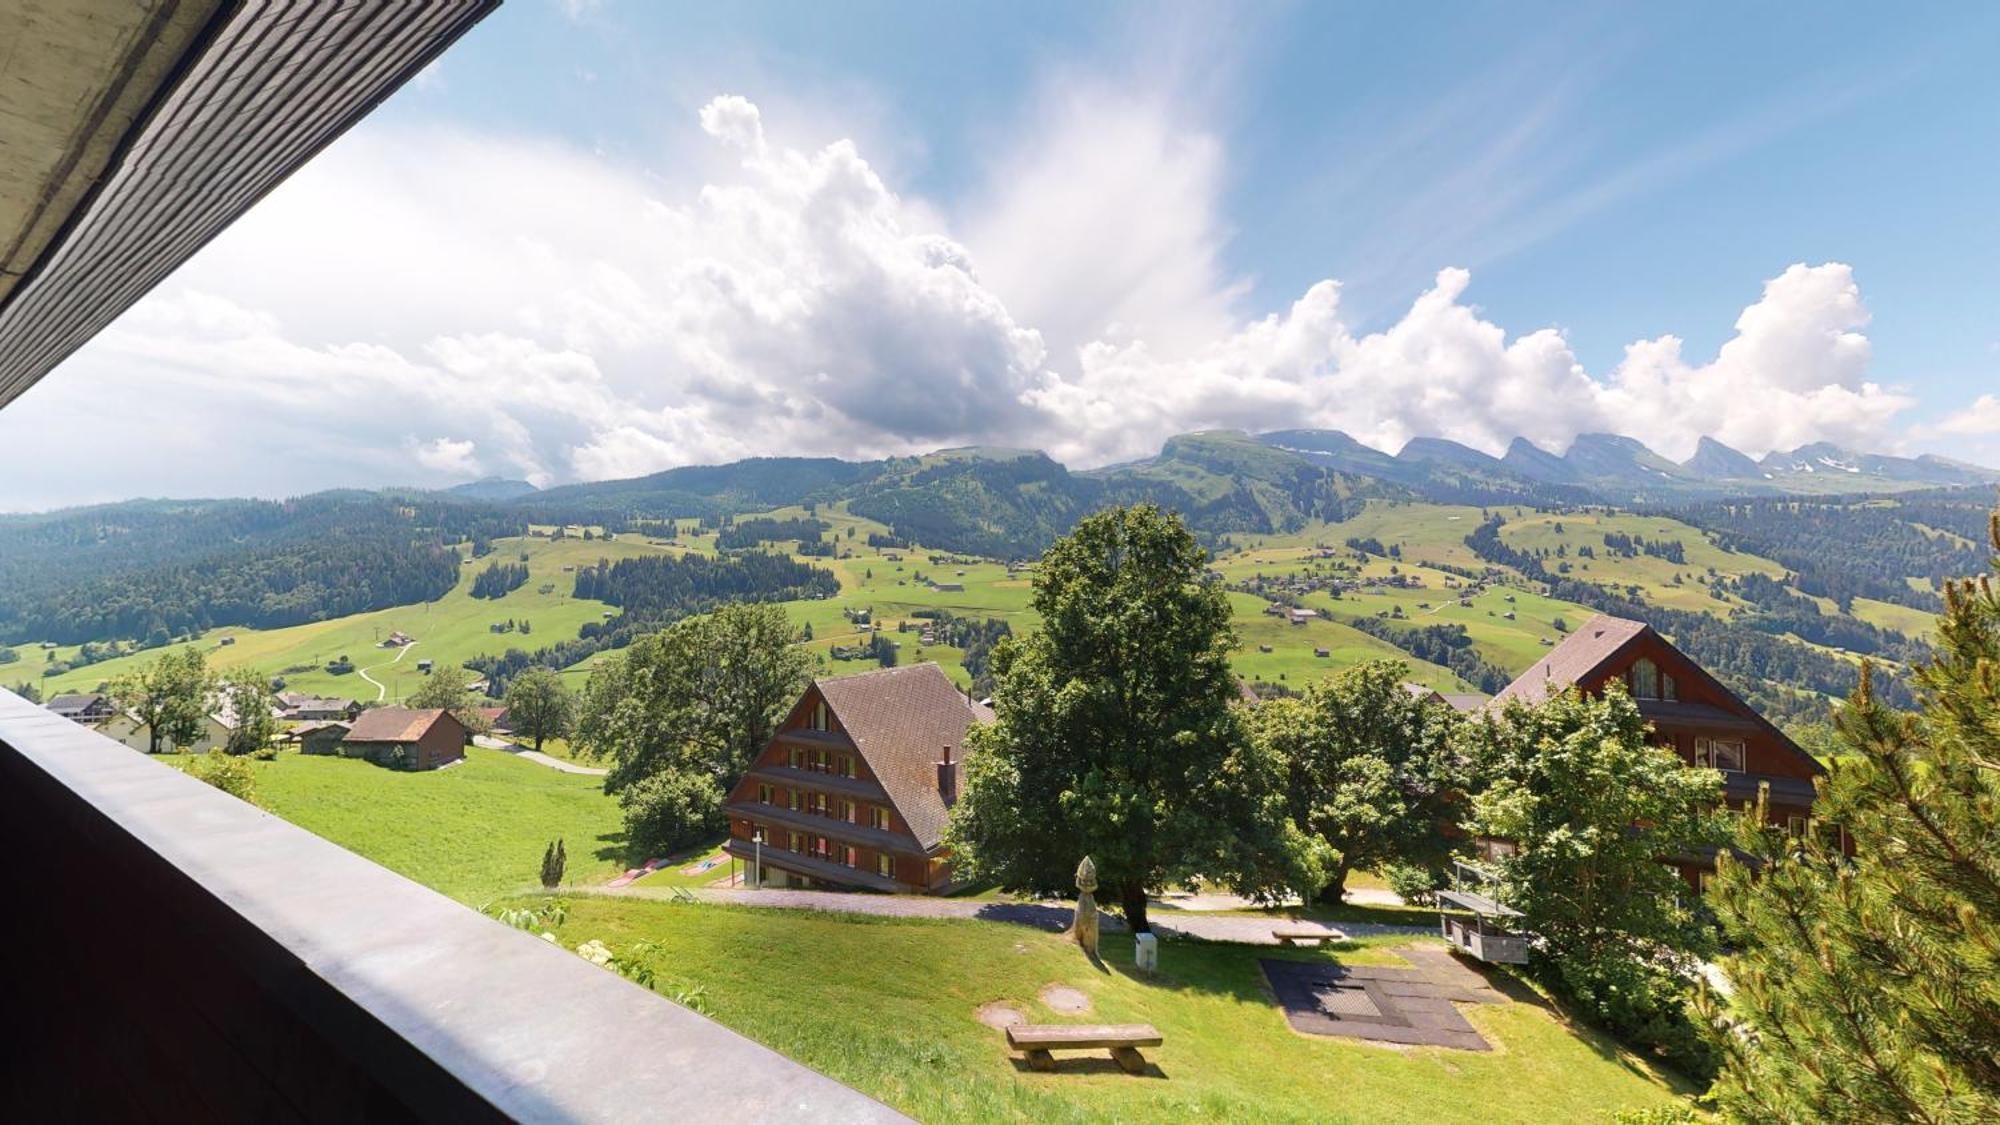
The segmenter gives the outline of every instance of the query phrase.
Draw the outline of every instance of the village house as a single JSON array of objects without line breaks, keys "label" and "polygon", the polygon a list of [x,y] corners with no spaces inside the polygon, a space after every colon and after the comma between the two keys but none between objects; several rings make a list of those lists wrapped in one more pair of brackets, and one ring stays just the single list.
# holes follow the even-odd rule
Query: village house
[{"label": "village house", "polygon": [[896,892],[940,893],[953,888],[950,864],[940,839],[959,791],[964,737],[974,723],[991,721],[991,710],[963,696],[938,665],[929,662],[842,678],[817,680],[807,689],[726,802],[731,832],[725,850],[743,862],[762,886],[844,886]]},{"label": "village house", "polygon": [[278,696],[278,717],[286,721],[299,722],[317,722],[350,721],[361,713],[362,707],[358,700],[321,697],[299,692],[281,692]]},{"label": "village house", "polygon": [[87,726],[91,726],[107,720],[116,715],[116,709],[109,697],[101,693],[70,693],[54,695],[46,704],[47,709],[67,719]]},{"label": "village house", "polygon": [[296,743],[302,753],[310,755],[336,755],[340,753],[342,741],[352,728],[352,723],[341,721],[317,721],[304,723],[287,732],[279,740],[283,742]]},{"label": "village house", "polygon": [[339,747],[340,756],[365,758],[380,764],[415,770],[435,769],[462,758],[468,738],[466,728],[446,710],[382,707],[364,711],[342,738]]},{"label": "village house", "polygon": [[[1588,695],[1600,694],[1612,681],[1622,682],[1654,730],[1655,741],[1693,765],[1722,772],[1728,806],[1739,809],[1756,802],[1760,789],[1768,787],[1768,808],[1773,821],[1803,833],[1815,798],[1814,779],[1825,772],[1823,766],[1762,715],[1644,623],[1600,614],[1582,626],[1505,688],[1494,700],[1495,706],[1517,701],[1534,705],[1572,686]],[[1673,860],[1693,884],[1714,868],[1712,857],[1686,856]]]},{"label": "village house", "polygon": [[[181,744],[163,738],[160,747],[161,752],[183,752],[202,753],[225,746],[236,724],[234,716],[225,708],[218,708],[204,716],[201,735],[192,742]],[[97,727],[98,732],[142,753],[151,751],[151,727],[129,712],[121,712]]]}]

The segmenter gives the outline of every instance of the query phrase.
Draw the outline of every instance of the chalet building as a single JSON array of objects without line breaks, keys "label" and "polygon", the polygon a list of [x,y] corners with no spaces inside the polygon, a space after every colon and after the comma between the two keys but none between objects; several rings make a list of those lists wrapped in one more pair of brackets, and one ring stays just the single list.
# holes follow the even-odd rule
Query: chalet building
[{"label": "chalet building", "polygon": [[[1768,786],[1768,807],[1773,820],[1803,833],[1815,798],[1814,780],[1825,768],[1773,724],[1644,623],[1600,614],[1579,628],[1501,692],[1493,702],[1499,706],[1515,699],[1532,705],[1570,687],[1595,695],[1615,680],[1623,682],[1643,716],[1652,724],[1656,740],[1692,765],[1718,769],[1725,779],[1725,800],[1733,809],[1756,803],[1760,787]],[[1713,867],[1712,858],[1680,857],[1675,863],[1693,883]]]},{"label": "chalet building", "polygon": [[109,697],[101,693],[71,693],[54,695],[46,704],[47,709],[70,720],[87,726],[94,725],[110,719],[118,712]]},{"label": "chalet building", "polygon": [[286,721],[309,722],[348,722],[359,716],[363,708],[359,702],[351,699],[317,697],[304,693],[284,692],[279,694],[279,717]]},{"label": "chalet building", "polygon": [[424,770],[435,769],[463,758],[468,736],[466,728],[446,710],[385,707],[363,711],[339,742],[340,756],[365,758],[383,765],[400,765],[405,769]]},{"label": "chalet building", "polygon": [[807,689],[726,803],[731,835],[725,849],[749,866],[760,861],[763,886],[842,886],[894,892],[940,893],[953,887],[950,864],[940,840],[960,786],[963,739],[973,724],[992,721],[991,709],[967,699],[934,662],[816,681]]}]

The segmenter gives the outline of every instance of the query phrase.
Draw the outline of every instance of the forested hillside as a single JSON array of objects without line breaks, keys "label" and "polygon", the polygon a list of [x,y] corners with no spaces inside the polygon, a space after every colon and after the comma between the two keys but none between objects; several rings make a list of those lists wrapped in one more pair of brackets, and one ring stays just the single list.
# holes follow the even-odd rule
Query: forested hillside
[{"label": "forested hillside", "polygon": [[219,625],[283,626],[439,597],[457,581],[460,556],[446,545],[474,538],[518,534],[526,527],[517,517],[484,505],[411,500],[343,491],[278,502],[238,500],[181,502],[146,501],[0,519],[0,642],[130,639],[154,642]]}]

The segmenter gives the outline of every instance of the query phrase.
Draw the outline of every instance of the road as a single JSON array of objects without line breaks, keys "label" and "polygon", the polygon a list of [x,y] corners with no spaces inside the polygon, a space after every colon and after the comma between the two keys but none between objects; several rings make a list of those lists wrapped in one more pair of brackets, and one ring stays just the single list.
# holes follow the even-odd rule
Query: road
[{"label": "road", "polygon": [[359,671],[359,677],[377,688],[378,694],[375,701],[381,702],[386,697],[386,686],[369,675],[372,670],[389,666],[400,662],[403,657],[417,642],[413,642],[399,647],[396,655],[392,660],[374,665]]},{"label": "road", "polygon": [[[909,895],[874,895],[774,889],[738,890],[703,888],[690,892],[698,901],[761,908],[807,910],[903,917],[964,918],[1024,925],[1055,931],[1066,929],[1073,917],[1073,904],[1049,902],[994,902]],[[1267,945],[1278,945],[1271,932],[1276,925],[1295,925],[1282,918],[1251,915],[1185,913],[1167,910],[1152,912],[1149,920],[1162,937],[1192,937],[1207,940]],[[1415,936],[1436,934],[1434,925],[1406,926],[1359,922],[1339,922],[1330,926],[1354,938],[1392,934]],[[681,893],[669,888],[649,888],[640,883],[621,887],[572,888],[583,893],[644,898],[674,898]],[[1104,932],[1122,932],[1123,920],[1114,913],[1104,913],[1099,920]]]}]

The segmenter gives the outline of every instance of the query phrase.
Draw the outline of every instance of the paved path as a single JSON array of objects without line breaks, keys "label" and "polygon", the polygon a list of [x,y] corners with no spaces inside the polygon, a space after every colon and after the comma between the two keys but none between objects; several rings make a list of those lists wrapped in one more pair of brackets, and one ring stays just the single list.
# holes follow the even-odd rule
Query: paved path
[{"label": "paved path", "polygon": [[[763,908],[814,910],[899,917],[962,918],[1019,924],[1059,932],[1071,924],[1072,904],[1052,902],[994,902],[909,895],[876,895],[804,890],[730,890],[703,888],[691,892],[703,902]],[[1281,920],[1265,917],[1166,911],[1151,914],[1152,927],[1163,937],[1188,937],[1248,944],[1277,945],[1270,932]],[[1333,925],[1351,936],[1361,937],[1391,934],[1429,935],[1435,927],[1344,922]],[[648,898],[675,897],[671,890],[634,885],[621,888],[599,888],[589,892]],[[1101,928],[1107,932],[1123,932],[1125,923],[1114,912],[1101,915]]]},{"label": "paved path", "polygon": [[527,748],[517,743],[488,735],[474,735],[474,745],[509,753],[518,758],[565,773],[580,775],[602,777],[608,773],[608,769],[587,767]]},{"label": "paved path", "polygon": [[413,642],[399,647],[396,655],[392,660],[374,665],[359,671],[359,677],[377,688],[378,694],[375,701],[379,702],[386,697],[386,686],[369,676],[369,672],[375,669],[389,666],[400,662],[404,655],[419,642]]}]

